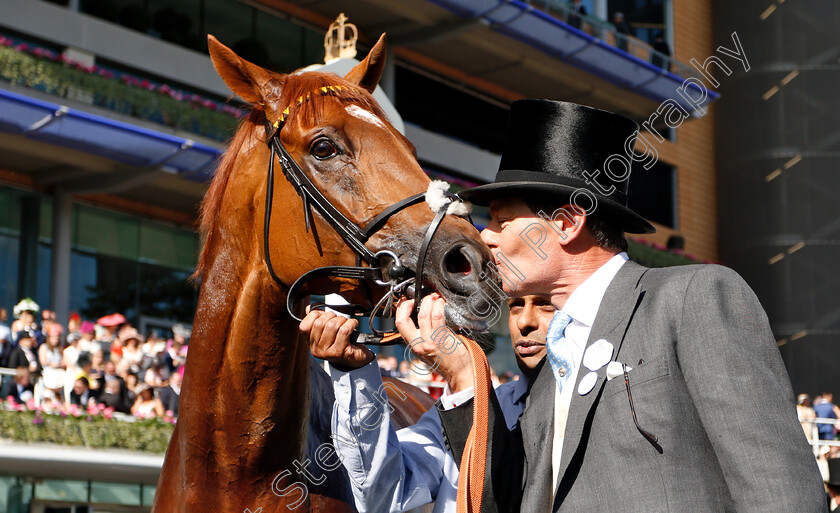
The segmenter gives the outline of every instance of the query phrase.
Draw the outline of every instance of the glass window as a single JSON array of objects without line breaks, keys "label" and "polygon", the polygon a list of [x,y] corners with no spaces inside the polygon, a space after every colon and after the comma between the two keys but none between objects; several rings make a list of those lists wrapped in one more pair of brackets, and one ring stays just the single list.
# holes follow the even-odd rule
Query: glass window
[{"label": "glass window", "polygon": [[88,481],[54,480],[46,479],[35,485],[35,498],[43,500],[70,501],[74,501],[87,502],[88,494]]},{"label": "glass window", "polygon": [[156,486],[152,485],[144,485],[142,488],[142,505],[147,506],[151,506],[153,502],[156,489]]},{"label": "glass window", "polygon": [[19,240],[15,237],[8,236],[0,234],[0,306],[4,306],[8,312],[10,323],[12,315],[12,307],[19,300],[17,292],[18,282],[18,276]]},{"label": "glass window", "polygon": [[77,211],[74,229],[74,246],[89,251],[124,258],[136,258],[138,253],[139,223],[138,219],[103,210],[77,204]]},{"label": "glass window", "polygon": [[91,482],[91,502],[95,503],[129,505],[141,505],[141,488],[139,484],[125,484],[113,483]]},{"label": "glass window", "polygon": [[71,266],[70,293],[69,308],[71,312],[81,312],[87,308],[88,302],[95,293],[96,287],[96,256],[78,251],[74,250],[71,255]]},{"label": "glass window", "polygon": [[644,169],[640,163],[634,162],[630,178],[628,194],[628,203],[630,208],[647,219],[672,228],[677,228],[676,169],[672,166],[659,161],[648,170]]}]

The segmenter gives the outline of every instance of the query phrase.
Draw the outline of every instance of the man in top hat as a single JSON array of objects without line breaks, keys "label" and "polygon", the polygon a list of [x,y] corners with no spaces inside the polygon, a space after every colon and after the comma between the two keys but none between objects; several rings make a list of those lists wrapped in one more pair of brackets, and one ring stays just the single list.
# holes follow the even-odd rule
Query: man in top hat
[{"label": "man in top hat", "polygon": [[[491,222],[481,236],[490,247],[507,293],[548,295],[557,310],[547,336],[548,357],[534,380],[517,431],[506,430],[496,398],[490,394],[488,462],[483,511],[561,512],[574,511],[692,512],[727,511],[826,511],[820,475],[795,413],[793,393],[768,321],[755,295],[736,273],[716,264],[648,269],[628,260],[624,233],[649,233],[654,227],[627,207],[628,180],[637,125],[622,116],[575,104],[543,100],[521,100],[512,104],[506,143],[495,183],[463,192],[465,199],[490,206]],[[438,350],[431,334],[446,321],[446,303],[441,297],[429,296],[421,303],[417,326],[411,318],[414,301],[402,301],[397,310],[396,324],[405,340],[424,339],[411,349],[426,360],[436,360],[450,387],[455,408],[439,407],[446,439],[459,462],[472,422],[472,365],[463,343],[448,353]]]}]

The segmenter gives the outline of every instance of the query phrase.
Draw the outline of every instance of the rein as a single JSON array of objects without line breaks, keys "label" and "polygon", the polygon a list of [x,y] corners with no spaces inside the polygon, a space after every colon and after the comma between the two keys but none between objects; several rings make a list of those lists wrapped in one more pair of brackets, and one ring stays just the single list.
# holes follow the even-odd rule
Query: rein
[{"label": "rein", "polygon": [[[272,123],[265,117],[266,142],[271,150],[267,176],[263,246],[264,259],[270,275],[281,287],[285,286],[274,271],[270,256],[269,241],[274,179],[274,159],[278,158],[285,177],[293,186],[303,202],[306,231],[312,226],[312,211],[313,207],[357,255],[357,266],[328,266],[315,269],[304,274],[292,285],[287,295],[287,309],[292,318],[302,321],[293,311],[298,295],[305,284],[314,279],[329,277],[357,279],[363,283],[373,282],[390,288],[371,311],[360,305],[330,305],[330,308],[350,315],[367,315],[372,334],[358,333],[358,342],[373,345],[395,344],[401,340],[398,334],[380,332],[373,327],[373,319],[379,310],[389,312],[394,300],[402,295],[414,296],[416,300],[415,313],[422,299],[423,270],[427,251],[436,232],[447,213],[447,209],[452,202],[461,200],[456,195],[446,192],[446,200],[435,213],[435,217],[428,227],[419,251],[413,277],[406,278],[406,268],[394,252],[385,250],[374,253],[364,244],[386,224],[390,217],[409,207],[424,202],[426,192],[416,194],[395,203],[386,208],[362,228],[342,214],[320,191],[305,174],[280,140],[280,133],[285,123],[288,107],[279,121]],[[387,257],[392,261],[383,274],[382,257]],[[360,266],[362,260],[367,263],[368,267]],[[321,308],[327,305],[319,304],[315,308]]]}]

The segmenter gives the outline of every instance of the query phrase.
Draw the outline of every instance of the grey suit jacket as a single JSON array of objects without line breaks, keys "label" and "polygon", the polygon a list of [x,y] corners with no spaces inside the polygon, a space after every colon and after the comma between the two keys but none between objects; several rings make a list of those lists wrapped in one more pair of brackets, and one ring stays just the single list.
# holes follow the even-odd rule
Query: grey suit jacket
[{"label": "grey suit jacket", "polygon": [[[727,268],[711,265],[648,269],[627,261],[607,288],[586,347],[603,338],[614,345],[613,359],[633,367],[627,374],[638,425],[656,436],[655,444],[643,436],[634,423],[624,377],[606,380],[606,366],[597,371],[599,379],[591,393],[579,395],[576,382],[565,432],[557,489],[552,491],[551,461],[555,383],[549,365],[544,365],[534,382],[520,422],[521,433],[494,429],[488,456],[490,473],[506,473],[487,477],[484,511],[563,512],[599,511],[660,512],[776,511],[781,512],[827,512],[821,477],[796,416],[794,396],[767,318],[754,294],[738,275]],[[471,402],[449,411],[439,410],[446,438],[458,462],[472,420]],[[491,427],[495,425],[496,406],[491,407]],[[589,371],[581,369],[577,382]]]}]

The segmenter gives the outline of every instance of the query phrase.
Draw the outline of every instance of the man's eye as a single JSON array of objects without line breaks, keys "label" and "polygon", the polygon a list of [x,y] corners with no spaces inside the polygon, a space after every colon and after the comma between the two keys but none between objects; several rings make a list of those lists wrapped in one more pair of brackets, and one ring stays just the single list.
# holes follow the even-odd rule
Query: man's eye
[{"label": "man's eye", "polygon": [[313,142],[310,152],[316,159],[321,160],[328,159],[338,154],[338,148],[328,139],[322,138]]}]

